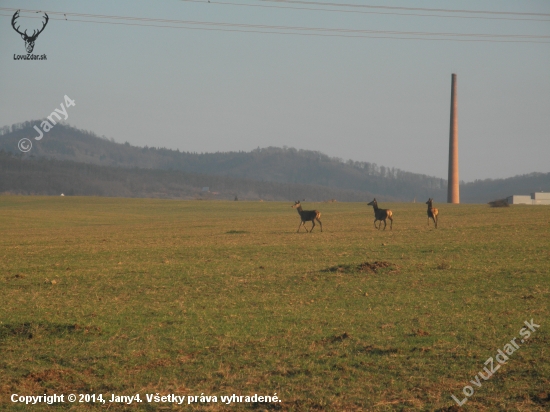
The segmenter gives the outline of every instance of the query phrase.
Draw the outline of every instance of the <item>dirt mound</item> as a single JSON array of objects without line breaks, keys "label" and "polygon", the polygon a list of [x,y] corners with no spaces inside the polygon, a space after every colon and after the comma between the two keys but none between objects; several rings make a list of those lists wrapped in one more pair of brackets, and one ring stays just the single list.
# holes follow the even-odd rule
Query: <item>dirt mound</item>
[{"label": "dirt mound", "polygon": [[363,262],[358,265],[354,265],[350,264],[333,266],[327,269],[322,270],[322,272],[354,273],[358,272],[369,273],[376,273],[379,269],[392,268],[397,269],[397,266],[389,262],[383,261],[375,261],[373,262]]},{"label": "dirt mound", "polygon": [[330,339],[332,343],[337,342],[341,342],[345,340],[346,339],[350,338],[350,335],[346,332],[343,333],[343,334],[335,336]]},{"label": "dirt mound", "polygon": [[359,265],[358,268],[359,271],[368,272],[372,272],[376,273],[378,269],[384,268],[388,268],[394,266],[392,263],[384,261],[376,261],[371,263],[369,262],[364,262]]},{"label": "dirt mound", "polygon": [[346,332],[342,333],[344,334],[336,335],[332,336],[321,339],[320,343],[326,344],[331,343],[337,343],[342,342],[348,339],[351,339],[351,336]]}]

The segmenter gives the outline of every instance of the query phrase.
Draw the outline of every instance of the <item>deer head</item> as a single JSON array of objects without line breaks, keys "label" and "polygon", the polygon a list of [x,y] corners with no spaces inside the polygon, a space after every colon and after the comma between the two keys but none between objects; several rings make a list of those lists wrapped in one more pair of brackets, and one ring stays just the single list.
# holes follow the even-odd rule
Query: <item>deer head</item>
[{"label": "deer head", "polygon": [[33,52],[34,46],[36,40],[39,34],[43,31],[47,24],[49,20],[48,14],[44,13],[45,19],[42,28],[38,30],[34,30],[31,36],[27,35],[27,30],[24,31],[26,32],[22,32],[18,29],[20,28],[19,24],[16,28],[16,21],[19,17],[19,10],[14,13],[12,20],[12,26],[17,33],[19,33],[25,42],[25,46],[28,54]]},{"label": "deer head", "polygon": [[375,198],[373,198],[375,199],[366,205],[377,205],[377,202]]},{"label": "deer head", "polygon": [[300,201],[295,201],[295,204],[290,207],[294,208],[299,208],[301,205]]}]

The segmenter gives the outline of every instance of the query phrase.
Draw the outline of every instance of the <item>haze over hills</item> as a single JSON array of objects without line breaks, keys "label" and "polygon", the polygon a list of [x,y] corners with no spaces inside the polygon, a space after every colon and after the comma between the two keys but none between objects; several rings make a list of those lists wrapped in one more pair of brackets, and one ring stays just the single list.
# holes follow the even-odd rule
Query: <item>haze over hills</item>
[{"label": "haze over hills", "polygon": [[[39,141],[34,140],[38,133],[32,128],[39,120],[0,128],[0,150],[19,156],[18,162],[33,162],[18,164],[13,156],[0,156],[4,174],[0,187],[0,192],[54,194],[61,191],[84,195],[196,198],[204,195],[201,187],[206,186],[218,193],[217,198],[256,198],[289,200],[306,197],[317,201],[335,198],[342,201],[363,201],[376,196],[381,200],[420,201],[432,196],[438,203],[446,200],[446,180],[377,165],[373,163],[345,161],[313,151],[269,147],[248,152],[209,153],[201,154],[148,147],[134,147],[127,143],[121,144],[69,126],[58,124]],[[477,181],[461,185],[461,202],[482,203],[512,194],[527,194],[531,191],[550,191],[550,174],[536,173],[507,179]],[[29,138],[33,144],[32,150],[24,155],[16,147],[21,138]],[[78,166],[83,163],[94,166]],[[86,170],[85,174],[80,173],[79,169]]]}]

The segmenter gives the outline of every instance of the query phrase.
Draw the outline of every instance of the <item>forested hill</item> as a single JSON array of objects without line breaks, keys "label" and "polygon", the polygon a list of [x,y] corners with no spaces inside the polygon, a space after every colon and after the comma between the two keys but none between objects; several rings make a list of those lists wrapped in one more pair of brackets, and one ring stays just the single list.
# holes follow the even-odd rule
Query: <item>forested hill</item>
[{"label": "forested hill", "polygon": [[[309,201],[331,201],[335,199],[342,201],[367,202],[375,196],[371,193],[348,190],[316,185],[270,182],[262,182],[254,180],[215,175],[194,174],[185,172],[154,169],[122,168],[35,157],[23,159],[20,155],[8,154],[0,149],[0,194],[43,195],[61,195],[124,197],[138,197],[204,200],[208,199],[241,200],[290,200],[305,199]],[[383,196],[378,196],[380,200],[396,200]]]},{"label": "forested hill", "polygon": [[460,186],[460,200],[464,203],[485,203],[485,200],[492,200],[501,199],[511,195],[528,195],[534,192],[550,192],[550,173],[530,173],[532,174],[520,175],[504,179],[495,179],[477,180],[473,182],[465,183]]},{"label": "forested hill", "polygon": [[0,129],[0,148],[7,152],[18,154],[17,144],[20,139],[27,138],[32,141],[34,147],[24,157],[32,156],[117,167],[174,170],[197,174],[217,175],[271,182],[324,186],[340,189],[373,193],[405,201],[433,197],[437,200],[444,200],[446,188],[446,181],[438,178],[406,172],[366,162],[345,162],[318,152],[288,148],[267,148],[246,152],[209,153],[203,154],[184,152],[152,147],[134,147],[127,143],[120,144],[89,132],[58,124],[39,141],[34,140],[38,133],[32,128],[40,121],[30,121]]},{"label": "forested hill", "polygon": [[[42,170],[56,168],[58,177],[85,164],[107,167],[104,172],[113,180],[119,181],[119,190],[123,184],[123,174],[132,182],[140,176],[150,182],[147,190],[124,189],[125,196],[153,196],[171,193],[170,197],[195,197],[198,185],[210,186],[203,176],[212,176],[218,191],[228,198],[232,192],[273,199],[291,200],[299,190],[307,190],[318,201],[340,196],[340,200],[360,200],[372,196],[382,197],[388,200],[423,201],[431,196],[437,202],[444,202],[446,198],[446,180],[377,165],[373,163],[345,161],[318,152],[288,148],[267,148],[244,152],[207,153],[201,154],[151,147],[134,147],[127,143],[121,144],[89,132],[64,125],[58,124],[39,141],[34,140],[38,133],[32,128],[39,120],[0,128],[0,150],[29,161],[46,158],[64,162],[77,162],[73,165],[59,163],[41,164]],[[486,180],[461,184],[461,201],[465,203],[483,203],[514,194],[528,194],[535,191],[550,191],[550,173],[533,173],[504,179]],[[107,195],[116,195],[116,189],[104,190],[108,184],[99,178],[91,192],[82,194],[103,193]],[[181,191],[174,182],[178,179],[191,179],[191,175],[197,177],[192,190]],[[29,138],[33,144],[32,150],[23,155],[16,146],[21,138]],[[27,189],[9,184],[10,191],[28,193]],[[151,169],[151,174],[146,171],[127,173],[125,169]],[[275,185],[257,185],[253,182],[270,182],[280,184],[275,191]],[[162,175],[162,170],[180,173]],[[94,168],[94,173],[102,174],[101,169]],[[273,194],[261,188],[273,188]],[[20,170],[23,176],[25,172],[21,162]],[[255,190],[246,191],[247,185]],[[215,180],[215,176],[228,178]]]}]

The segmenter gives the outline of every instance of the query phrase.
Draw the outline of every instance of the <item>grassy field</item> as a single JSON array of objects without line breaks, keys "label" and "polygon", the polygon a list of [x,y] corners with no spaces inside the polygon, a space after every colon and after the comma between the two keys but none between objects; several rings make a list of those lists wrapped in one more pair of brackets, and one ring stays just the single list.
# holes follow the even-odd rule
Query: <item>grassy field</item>
[{"label": "grassy field", "polygon": [[[380,204],[394,211],[393,231],[374,230],[372,208],[360,203],[303,203],[304,209],[320,209],[324,232],[296,233],[300,218],[289,202],[221,202],[69,197],[33,197],[1,196],[0,201],[0,289],[0,410],[115,409],[166,410],[183,408],[170,402],[147,402],[145,394],[215,396],[219,402],[183,404],[186,410],[399,411],[541,411],[550,409],[550,206],[517,206],[491,209],[486,205],[435,205],[440,211],[439,229],[426,226],[426,204]],[[480,387],[471,383],[488,358],[495,356],[531,319],[540,326],[488,380],[480,380]],[[10,401],[11,394],[39,396],[45,394],[65,394],[65,404],[28,406]],[[276,395],[282,402],[223,404],[221,395]],[[103,394],[106,403],[69,403],[66,396],[70,394]],[[108,402],[113,395],[139,395],[143,403],[127,405]],[[460,408],[450,395],[462,401],[466,384],[476,391]]]}]

